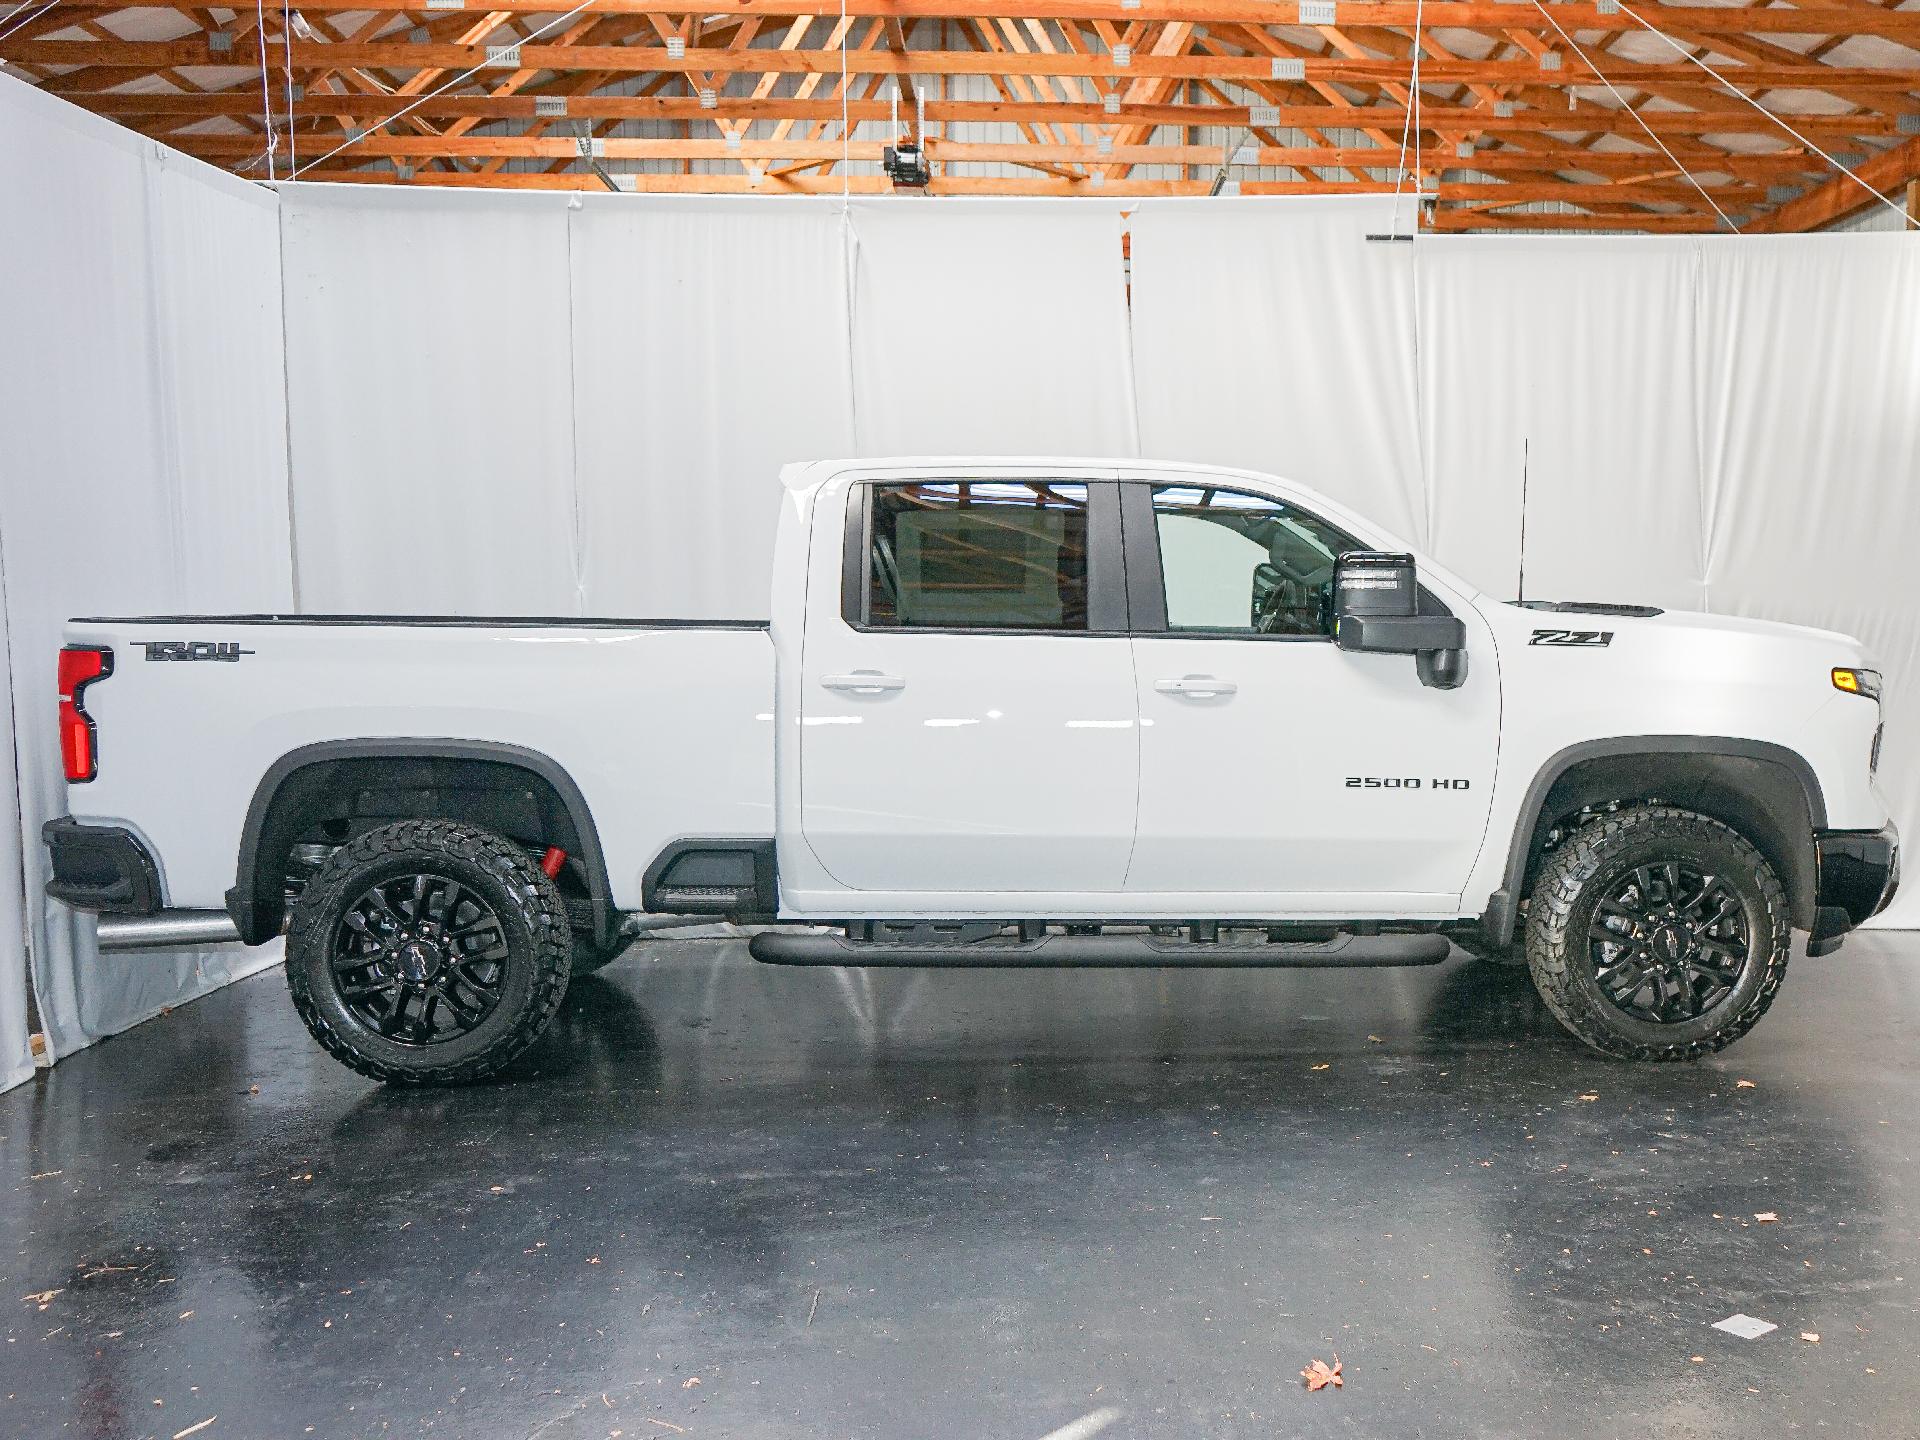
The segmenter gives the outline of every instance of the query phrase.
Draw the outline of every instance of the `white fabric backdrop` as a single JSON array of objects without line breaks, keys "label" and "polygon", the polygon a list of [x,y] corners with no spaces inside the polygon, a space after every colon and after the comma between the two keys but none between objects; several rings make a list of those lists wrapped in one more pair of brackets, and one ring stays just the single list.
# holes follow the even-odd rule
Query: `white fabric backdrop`
[{"label": "white fabric backdrop", "polygon": [[296,559],[303,608],[312,611],[561,615],[580,613],[574,547],[571,373],[566,199],[561,193],[398,192],[378,187],[304,185],[282,189],[282,253],[286,290],[288,417],[293,465]]},{"label": "white fabric backdrop", "polygon": [[[1323,491],[1420,544],[1427,538],[1416,409],[1416,361],[1411,244],[1366,241],[1367,233],[1393,233],[1397,209],[1391,196],[1239,201],[1217,198],[1141,202],[1131,220],[1133,349],[1142,454],[1276,471]],[[1412,207],[1399,205],[1400,233],[1411,233]]]},{"label": "white fabric backdrop", "polygon": [[787,461],[854,453],[843,215],[839,206],[805,198],[675,197],[636,206],[630,198],[605,193],[569,212],[575,440],[582,602],[591,613],[632,616],[691,614],[722,618],[765,618],[777,512],[774,476]]},{"label": "white fabric backdrop", "polygon": [[[0,77],[0,255],[4,255],[6,343],[0,352],[0,539],[16,788],[5,815],[0,925],[28,942],[36,997],[52,1054],[64,1054],[276,958],[271,951],[99,957],[93,949],[93,923],[44,898],[43,821],[66,810],[55,725],[55,658],[68,615],[290,606],[280,292],[273,197],[13,80]],[[0,953],[0,1085],[24,1078],[23,955],[11,947]]]},{"label": "white fabric backdrop", "polygon": [[1421,422],[1434,556],[1496,596],[1512,597],[1519,583],[1521,487],[1526,479],[1526,591],[1533,598],[1617,601],[1698,610],[1704,600],[1694,307],[1698,251],[1686,240],[1491,236],[1417,244],[1423,384]]},{"label": "white fabric backdrop", "polygon": [[852,322],[857,446],[862,455],[965,454],[1131,455],[1137,453],[1118,204],[1087,199],[1050,203],[1028,199],[867,200],[851,202],[854,267]]},{"label": "white fabric backdrop", "polygon": [[[1869,644],[1889,676],[1881,780],[1909,846],[1920,843],[1920,237],[1901,233],[1702,240],[1700,304],[1703,500],[1707,539],[1706,583],[1710,608],[1849,632]],[[1883,924],[1920,927],[1920,887],[1910,876]]]}]

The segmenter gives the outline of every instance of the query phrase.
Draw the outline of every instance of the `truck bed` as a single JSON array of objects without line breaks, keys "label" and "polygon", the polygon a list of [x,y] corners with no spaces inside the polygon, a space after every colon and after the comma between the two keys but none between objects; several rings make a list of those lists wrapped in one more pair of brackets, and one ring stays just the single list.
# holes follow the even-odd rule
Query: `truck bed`
[{"label": "truck bed", "polygon": [[98,777],[70,789],[71,812],[77,820],[132,829],[160,861],[167,906],[218,909],[231,885],[249,808],[266,775],[296,752],[393,740],[452,740],[531,751],[551,758],[591,801],[614,905],[639,909],[644,870],[668,843],[687,836],[764,838],[773,835],[773,652],[766,622],[656,619],[261,614],[87,618],[68,622],[65,643],[110,648],[114,671],[87,690],[86,708],[97,729]]}]

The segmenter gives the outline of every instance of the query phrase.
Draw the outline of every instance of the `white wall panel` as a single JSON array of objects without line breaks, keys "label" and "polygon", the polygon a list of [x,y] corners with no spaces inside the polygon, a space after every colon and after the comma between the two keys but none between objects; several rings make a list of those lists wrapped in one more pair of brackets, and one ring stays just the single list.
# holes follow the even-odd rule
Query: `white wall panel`
[{"label": "white wall panel", "polygon": [[[17,795],[17,841],[3,846],[5,933],[26,936],[43,1027],[54,1055],[64,1054],[275,958],[263,952],[100,957],[93,949],[93,925],[42,895],[46,868],[40,825],[67,810],[55,725],[55,667],[62,623],[70,614],[150,613],[210,605],[265,609],[289,607],[284,409],[273,197],[17,82],[0,77],[0,249],[14,278],[5,305],[8,343],[0,351],[0,537]],[[14,1004],[21,992],[20,954],[0,953],[0,1081],[20,1078]],[[101,734],[100,764],[112,764],[113,735]],[[74,810],[85,814],[85,789],[75,790]]]},{"label": "white wall panel", "polygon": [[854,452],[843,211],[837,200],[693,197],[639,200],[610,194],[590,197],[569,213],[575,430],[583,594],[592,614],[766,618],[781,465],[793,460]]},{"label": "white wall panel", "polygon": [[1142,452],[1157,458],[1214,462],[1273,472],[1324,491],[1419,544],[1425,527],[1416,423],[1412,245],[1367,240],[1374,233],[1411,233],[1415,207],[1386,197],[1143,200],[1132,216],[1132,334]]},{"label": "white wall panel", "polygon": [[280,188],[297,571],[303,608],[311,611],[570,615],[582,611],[575,557],[566,195],[393,191],[300,183]]},{"label": "white wall panel", "polygon": [[993,454],[1128,455],[1136,453],[1119,204],[1106,201],[855,199],[850,207],[854,244],[852,321],[856,440],[862,454]]}]

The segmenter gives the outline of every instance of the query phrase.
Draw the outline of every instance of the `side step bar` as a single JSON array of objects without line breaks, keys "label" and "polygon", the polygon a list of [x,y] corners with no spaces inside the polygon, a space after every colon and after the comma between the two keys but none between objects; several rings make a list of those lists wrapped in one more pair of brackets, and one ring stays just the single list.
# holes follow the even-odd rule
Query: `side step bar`
[{"label": "side step bar", "polygon": [[169,909],[146,915],[101,914],[97,926],[97,944],[102,952],[196,949],[214,945],[238,943],[240,939],[235,923],[225,910]]},{"label": "side step bar", "polygon": [[750,939],[749,954],[760,962],[791,965],[873,967],[1084,967],[1088,968],[1373,967],[1433,965],[1443,961],[1451,950],[1446,936],[1435,933],[1360,935],[1344,933],[1327,940],[1241,944],[1166,940],[1147,934],[1052,934],[1036,940],[985,939],[968,942],[930,943],[855,941],[833,934],[763,932]]}]

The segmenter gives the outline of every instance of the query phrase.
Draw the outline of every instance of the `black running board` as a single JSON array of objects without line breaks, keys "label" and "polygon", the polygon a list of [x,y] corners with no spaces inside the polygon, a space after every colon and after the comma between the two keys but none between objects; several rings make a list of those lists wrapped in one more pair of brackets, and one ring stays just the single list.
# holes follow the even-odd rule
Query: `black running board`
[{"label": "black running board", "polygon": [[958,943],[857,942],[837,934],[768,932],[753,936],[748,951],[755,960],[773,964],[866,967],[1084,967],[1088,968],[1377,967],[1434,965],[1448,957],[1448,938],[1436,933],[1359,935],[1341,934],[1327,940],[1249,944],[1205,943],[1140,934],[1051,935],[1031,941],[989,939]]}]

